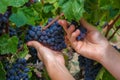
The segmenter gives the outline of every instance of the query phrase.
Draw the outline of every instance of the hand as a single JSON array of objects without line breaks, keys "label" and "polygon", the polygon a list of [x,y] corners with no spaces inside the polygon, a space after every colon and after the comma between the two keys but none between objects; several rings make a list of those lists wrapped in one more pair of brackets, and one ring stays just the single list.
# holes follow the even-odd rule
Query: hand
[{"label": "hand", "polygon": [[32,47],[36,48],[37,52],[38,52],[38,56],[43,62],[44,63],[48,73],[51,79],[52,80],[75,80],[71,75],[65,66],[65,62],[63,57],[61,53],[50,49],[40,44],[39,42],[35,41],[31,41],[27,43],[27,45]]},{"label": "hand", "polygon": [[63,65],[65,64],[65,63],[62,53],[52,50],[44,46],[38,42],[36,41],[31,41],[26,44],[29,46],[34,47],[37,51],[38,53],[37,54],[40,60],[42,60],[44,63],[45,64],[49,63],[49,61],[53,62],[57,62]]},{"label": "hand", "polygon": [[77,41],[76,38],[80,35],[80,31],[77,29],[75,32],[75,27],[76,26],[72,25],[68,28],[67,28],[69,24],[68,25],[67,21],[63,20],[59,20],[59,25],[60,23],[61,27],[62,25],[67,34],[67,38],[68,38],[71,44],[71,45],[76,51],[77,52],[82,55],[88,58],[93,59],[99,61],[101,58],[102,60],[103,54],[104,53],[105,53],[107,48],[108,48],[109,43],[108,42],[106,38],[102,36],[98,30],[88,23],[83,19],[81,19],[80,23],[83,24],[81,25],[87,29],[87,33],[84,39],[84,40]]}]

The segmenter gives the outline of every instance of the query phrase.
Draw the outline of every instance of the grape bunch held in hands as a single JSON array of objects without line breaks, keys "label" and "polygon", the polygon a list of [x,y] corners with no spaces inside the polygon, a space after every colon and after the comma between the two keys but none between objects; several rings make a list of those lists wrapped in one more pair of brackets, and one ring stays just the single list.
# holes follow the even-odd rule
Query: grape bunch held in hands
[{"label": "grape bunch held in hands", "polygon": [[[67,38],[68,38],[71,44],[71,45],[77,53],[81,55],[90,59],[92,59],[99,62],[100,63],[117,79],[120,79],[119,72],[120,74],[120,67],[119,69],[120,63],[119,64],[120,59],[120,55],[119,52],[116,51],[109,43],[105,37],[100,34],[100,32],[86,21],[83,19],[81,19],[80,22],[83,27],[87,29],[87,32],[84,39],[82,40],[77,40],[77,38],[81,33],[82,32],[78,29],[76,30],[74,25],[71,25],[68,29],[69,23],[65,20],[59,20],[58,22],[64,29],[67,34]],[[47,69],[49,75],[52,80],[75,80],[70,74],[65,66],[64,61],[62,54],[60,54],[60,52],[52,50],[40,44],[39,42],[35,41],[31,41],[27,43],[29,47],[30,46],[35,47],[38,53],[38,57],[43,61]],[[117,63],[115,64],[113,66],[113,63]],[[55,75],[54,73],[57,71],[57,72]],[[64,75],[61,75],[62,74]]]}]

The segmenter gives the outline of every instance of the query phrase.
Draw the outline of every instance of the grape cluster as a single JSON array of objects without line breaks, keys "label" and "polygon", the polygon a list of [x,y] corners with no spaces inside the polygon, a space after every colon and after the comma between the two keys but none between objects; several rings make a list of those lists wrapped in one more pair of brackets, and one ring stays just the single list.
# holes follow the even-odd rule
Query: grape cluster
[{"label": "grape cluster", "polygon": [[78,57],[79,66],[81,67],[85,67],[85,57],[81,56]]},{"label": "grape cluster", "polygon": [[17,36],[17,33],[15,29],[11,27],[9,27],[9,33],[10,37],[15,36]]},{"label": "grape cluster", "polygon": [[80,40],[84,38],[87,31],[85,28],[80,25],[81,26],[78,26],[79,31],[80,29],[80,34],[77,38],[77,40]]},{"label": "grape cluster", "polygon": [[79,29],[80,30],[80,34],[77,38],[77,40],[80,40],[84,38],[87,31],[83,26],[78,24],[77,22],[73,20],[71,23],[71,25],[73,25],[77,28],[75,29]]},{"label": "grape cluster", "polygon": [[7,73],[6,76],[6,80],[27,80],[30,78],[28,76],[29,68],[27,68],[27,64],[25,59],[21,58],[17,59],[14,63],[10,63],[8,61],[5,65],[5,69]]},{"label": "grape cluster", "polygon": [[[20,35],[18,34],[18,31],[15,29],[11,27],[9,27],[9,35],[10,37],[17,36],[18,38],[20,40],[18,41],[18,49],[20,49],[22,46],[23,45],[23,41],[19,38]],[[19,36],[18,35],[19,35]]]},{"label": "grape cluster", "polygon": [[31,47],[29,47],[29,53],[32,57],[28,60],[31,61],[33,62],[31,63],[35,63],[40,62],[40,61],[37,56],[37,52],[35,48]]},{"label": "grape cluster", "polygon": [[85,61],[86,62],[85,69],[85,80],[95,80],[98,73],[102,66],[102,65],[98,63],[96,64],[93,63],[96,61],[91,60],[86,58]]},{"label": "grape cluster", "polygon": [[85,80],[95,80],[96,77],[99,71],[102,67],[102,65],[98,63],[96,64],[95,65],[95,61],[92,60],[84,57],[83,56],[79,56],[78,58],[79,64],[80,67],[84,67],[85,74],[84,75]]},{"label": "grape cluster", "polygon": [[3,31],[5,28],[9,18],[11,14],[11,8],[8,8],[6,12],[4,14],[0,14],[0,35],[2,35]]},{"label": "grape cluster", "polygon": [[[55,50],[59,51],[67,47],[66,46],[64,39],[64,31],[62,27],[57,23],[57,21],[50,26],[50,27],[43,31],[42,30],[40,26],[34,27],[35,26],[30,26],[28,31],[27,32],[26,41],[29,41],[34,40],[38,41],[44,45],[47,46],[52,49]],[[50,20],[49,18],[48,23],[51,22],[51,18]]]}]

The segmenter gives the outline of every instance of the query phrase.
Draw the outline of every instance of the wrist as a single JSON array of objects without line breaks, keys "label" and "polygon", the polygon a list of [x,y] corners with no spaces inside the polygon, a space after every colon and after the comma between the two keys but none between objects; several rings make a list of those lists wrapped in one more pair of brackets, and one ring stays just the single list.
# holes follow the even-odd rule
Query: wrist
[{"label": "wrist", "polygon": [[[54,61],[48,61],[48,63],[47,61],[45,65],[47,70],[47,71],[51,79],[52,80],[74,80],[74,79],[70,74],[65,66],[65,65],[58,63],[60,62]],[[63,74],[65,75],[60,75]]]},{"label": "wrist", "polygon": [[105,49],[105,50],[102,54],[100,59],[99,60],[100,63],[104,65],[105,64],[111,60],[112,60],[115,55],[116,57],[116,55],[118,52],[109,44]]},{"label": "wrist", "polygon": [[119,61],[120,63],[120,55],[118,51],[116,50],[111,46],[109,46],[106,52],[107,53],[104,53],[103,57],[100,62],[114,77],[118,80],[120,80],[120,76],[119,75],[120,71],[119,67],[120,65]]}]

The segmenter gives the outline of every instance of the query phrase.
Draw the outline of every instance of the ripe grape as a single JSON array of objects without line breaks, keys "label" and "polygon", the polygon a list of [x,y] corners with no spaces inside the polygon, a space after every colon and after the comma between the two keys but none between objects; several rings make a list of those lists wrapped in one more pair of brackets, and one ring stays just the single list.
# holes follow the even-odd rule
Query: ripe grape
[{"label": "ripe grape", "polygon": [[18,59],[14,62],[12,63],[8,62],[5,64],[6,76],[6,80],[28,80],[29,79],[28,75],[29,69],[27,66],[27,63],[25,59],[24,58],[20,58]]},{"label": "ripe grape", "polygon": [[[30,26],[28,31],[27,32],[26,40],[27,42],[33,40],[39,41],[40,42],[44,45],[47,46],[52,49],[55,50],[59,51],[67,47],[66,46],[64,39],[64,33],[63,29],[57,22],[57,21],[54,23],[48,28],[46,30],[42,31],[42,28],[40,26],[34,27],[35,26]],[[52,19],[48,20],[48,23],[47,24],[51,21],[51,20]]]},{"label": "ripe grape", "polygon": [[81,25],[80,25],[75,21],[73,20],[71,23],[71,25],[74,25],[76,29],[79,29],[80,30],[80,34],[77,38],[77,40],[80,40],[84,38],[86,34],[87,30]]},{"label": "ripe grape", "polygon": [[[50,26],[50,27],[43,31],[42,30],[41,26],[29,26],[26,37],[25,36],[25,40],[26,42],[30,41],[35,40],[50,48],[54,50],[60,51],[65,48],[66,48],[66,45],[64,39],[64,33],[63,29],[57,22],[57,21]],[[29,52],[31,56],[32,54],[32,57],[31,58],[33,63],[35,63],[40,60],[37,58],[37,52],[35,48],[33,48],[29,47]],[[50,18],[49,20],[48,18],[48,23],[46,24],[49,24],[52,20],[52,18]]]},{"label": "ripe grape", "polygon": [[17,36],[17,33],[15,29],[11,27],[9,27],[9,33],[10,37],[15,36]]},{"label": "ripe grape", "polygon": [[11,8],[9,6],[7,10],[4,14],[0,14],[0,37],[2,35],[5,29],[6,25],[8,22],[8,20],[11,14]]},{"label": "ripe grape", "polygon": [[84,76],[85,80],[95,80],[96,77],[98,73],[102,66],[102,65],[98,63],[97,64],[93,64],[96,62],[92,60],[84,57],[83,56],[79,56],[78,59],[80,68],[82,68],[83,67],[85,72]]}]

